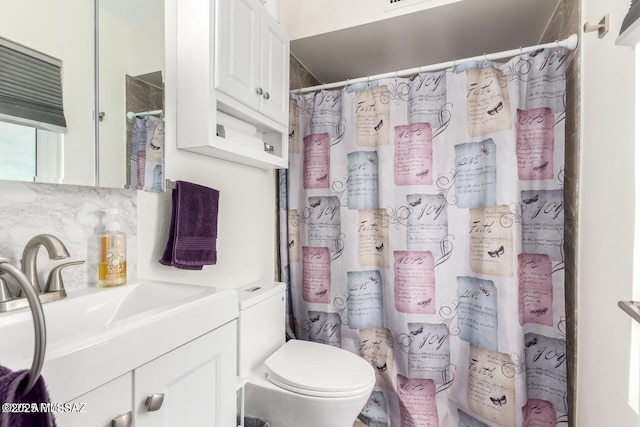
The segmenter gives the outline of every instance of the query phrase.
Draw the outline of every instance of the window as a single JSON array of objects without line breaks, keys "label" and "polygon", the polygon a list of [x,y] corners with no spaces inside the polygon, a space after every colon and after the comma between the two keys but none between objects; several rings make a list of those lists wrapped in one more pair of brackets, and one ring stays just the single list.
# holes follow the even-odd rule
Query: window
[{"label": "window", "polygon": [[61,183],[63,178],[62,157],[62,134],[58,133],[0,121],[0,179],[12,180]]},{"label": "window", "polygon": [[61,161],[62,147],[62,133],[66,131],[66,122],[63,111],[62,84],[62,61],[0,37],[0,179],[28,181],[61,182],[63,169]]}]

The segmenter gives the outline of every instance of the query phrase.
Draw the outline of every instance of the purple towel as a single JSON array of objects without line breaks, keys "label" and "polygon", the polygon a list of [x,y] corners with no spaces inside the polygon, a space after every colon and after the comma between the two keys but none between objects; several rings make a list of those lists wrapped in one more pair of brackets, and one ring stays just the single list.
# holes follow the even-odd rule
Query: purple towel
[{"label": "purple towel", "polygon": [[[39,411],[40,406],[39,403],[49,403],[50,401],[47,389],[42,376],[40,376],[30,391],[25,395],[22,394],[22,385],[27,382],[29,371],[25,370],[17,371],[12,371],[7,368],[0,365],[0,402],[4,404],[15,404],[13,409],[9,406],[10,411],[0,410],[0,427],[55,427],[56,425],[53,413],[44,411]],[[23,405],[28,405],[28,408],[35,410],[28,413],[20,409],[26,407]]]},{"label": "purple towel", "polygon": [[161,258],[159,261],[161,264],[189,270],[201,270],[204,265],[217,264],[217,250],[216,246],[217,232],[219,191],[207,187],[183,181],[177,181],[177,186],[172,195],[172,213],[168,240]]}]

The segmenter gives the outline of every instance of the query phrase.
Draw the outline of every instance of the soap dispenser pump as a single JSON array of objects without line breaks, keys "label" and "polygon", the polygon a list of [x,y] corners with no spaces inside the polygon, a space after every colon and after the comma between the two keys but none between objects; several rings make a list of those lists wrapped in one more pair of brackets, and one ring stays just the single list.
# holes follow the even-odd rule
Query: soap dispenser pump
[{"label": "soap dispenser pump", "polygon": [[109,287],[122,285],[126,283],[126,234],[121,230],[121,226],[119,220],[121,213],[120,209],[106,209],[104,219],[104,232],[100,236],[100,252],[98,274],[98,287]]}]

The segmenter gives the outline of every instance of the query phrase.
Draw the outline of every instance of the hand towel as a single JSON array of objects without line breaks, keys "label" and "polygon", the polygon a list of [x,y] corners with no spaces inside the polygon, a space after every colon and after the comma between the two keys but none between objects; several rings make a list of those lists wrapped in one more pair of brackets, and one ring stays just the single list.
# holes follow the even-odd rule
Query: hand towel
[{"label": "hand towel", "polygon": [[12,371],[7,368],[0,365],[0,402],[4,404],[28,404],[30,408],[38,408],[38,411],[32,411],[28,413],[21,411],[8,411],[3,409],[0,413],[0,427],[55,427],[56,425],[53,413],[49,412],[39,412],[40,407],[39,403],[49,403],[50,401],[47,389],[42,376],[40,376],[30,391],[24,395],[22,393],[22,387],[28,380],[29,371],[25,370],[17,371]]},{"label": "hand towel", "polygon": [[177,181],[172,196],[172,212],[168,240],[161,258],[159,262],[164,265],[191,270],[201,270],[203,266],[217,264],[217,251],[216,242],[217,238],[218,208],[219,194],[218,190],[185,181]]}]

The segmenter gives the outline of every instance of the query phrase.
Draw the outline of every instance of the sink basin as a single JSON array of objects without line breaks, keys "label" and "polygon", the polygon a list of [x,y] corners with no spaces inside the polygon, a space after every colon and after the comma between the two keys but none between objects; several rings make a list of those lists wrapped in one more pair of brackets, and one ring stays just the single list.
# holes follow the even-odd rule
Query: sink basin
[{"label": "sink basin", "polygon": [[[235,291],[209,287],[154,281],[138,281],[115,288],[88,288],[80,290],[68,290],[67,298],[43,305],[47,332],[47,342],[45,362],[42,374],[53,397],[62,402],[76,397],[81,390],[89,390],[179,346],[237,318],[237,301]],[[31,315],[27,308],[18,311],[0,314],[0,342],[10,344],[0,346],[0,364],[13,369],[29,369],[33,355],[34,335]]]}]

